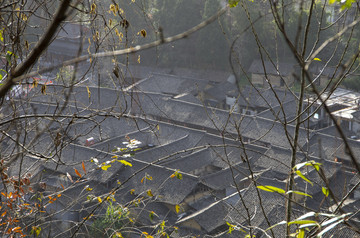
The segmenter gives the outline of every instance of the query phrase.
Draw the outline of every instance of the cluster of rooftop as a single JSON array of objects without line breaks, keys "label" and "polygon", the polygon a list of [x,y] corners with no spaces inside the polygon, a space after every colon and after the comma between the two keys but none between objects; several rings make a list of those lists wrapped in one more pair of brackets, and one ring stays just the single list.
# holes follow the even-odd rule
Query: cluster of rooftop
[{"label": "cluster of rooftop", "polygon": [[[43,230],[56,234],[69,235],[77,228],[72,224],[82,222],[84,217],[98,204],[97,200],[88,199],[104,196],[112,189],[116,189],[115,200],[123,205],[135,200],[140,201],[134,206],[129,207],[138,227],[143,227],[148,234],[156,232],[155,226],[163,221],[180,229],[169,230],[170,237],[185,237],[191,235],[199,235],[203,237],[237,237],[244,234],[236,230],[228,234],[230,223],[246,228],[260,227],[250,231],[258,237],[267,237],[263,230],[285,219],[284,195],[258,190],[256,185],[267,185],[285,189],[291,166],[291,150],[295,128],[294,121],[298,99],[297,94],[282,88],[258,88],[247,86],[238,91],[233,76],[222,74],[223,79],[192,78],[190,72],[187,77],[156,72],[150,73],[147,68],[147,75],[118,89],[78,86],[70,88],[55,84],[46,86],[46,94],[36,87],[25,97],[6,101],[2,109],[2,120],[11,120],[13,105],[18,105],[16,115],[20,115],[17,125],[6,129],[10,135],[18,135],[18,140],[27,143],[26,152],[14,158],[9,171],[10,175],[29,174],[35,191],[44,195],[63,190],[63,197],[46,207],[47,218]],[[353,171],[350,159],[343,142],[324,112],[321,103],[314,97],[307,97],[305,107],[310,105],[299,132],[297,162],[314,161],[320,163],[324,177],[320,178],[315,168],[303,173],[314,182],[310,187],[299,177],[295,178],[298,189],[312,196],[296,196],[295,200],[299,205],[294,208],[294,216],[311,211],[332,212],[335,206],[359,181],[357,171]],[[342,126],[352,149],[356,152],[360,149],[360,142],[356,141],[359,125],[357,120],[359,101],[359,94],[338,89],[330,94],[323,94],[327,104]],[[358,211],[360,191],[357,187],[355,192],[350,194],[343,209],[347,211]],[[12,157],[16,145],[11,138],[1,140],[2,155]],[[331,236],[356,237],[357,233],[340,224],[338,229],[333,229]],[[141,142],[129,154],[125,147],[134,140]],[[279,226],[273,232],[275,237],[285,237],[284,229]],[[330,187],[334,197],[325,197],[321,187]],[[349,222],[359,226],[359,216],[356,212]],[[88,173],[80,177],[73,168],[80,172],[83,163]],[[131,164],[110,162],[119,157]],[[69,180],[69,176],[79,181],[74,184]],[[86,225],[91,225],[91,218],[82,229],[86,233]],[[26,128],[26,133],[19,133],[19,128]],[[101,170],[102,164],[112,165]],[[172,176],[181,173],[181,179]],[[157,215],[148,217],[150,213]]]}]

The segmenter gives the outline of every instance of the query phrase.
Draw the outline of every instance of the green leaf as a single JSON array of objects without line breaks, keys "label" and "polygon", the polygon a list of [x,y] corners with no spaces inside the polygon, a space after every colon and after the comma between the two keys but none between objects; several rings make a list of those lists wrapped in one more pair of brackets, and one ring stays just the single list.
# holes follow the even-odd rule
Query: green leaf
[{"label": "green leaf", "polygon": [[291,191],[286,192],[286,194],[293,193],[305,196],[307,196],[312,198],[312,196],[308,194],[303,192],[290,190]]},{"label": "green leaf", "polygon": [[234,229],[234,227],[233,226],[229,226],[228,234],[231,234]]},{"label": "green leaf", "polygon": [[35,232],[37,237],[38,236],[39,236],[41,231],[41,227],[38,227]]},{"label": "green leaf", "polygon": [[39,236],[41,231],[41,227],[35,226],[33,226],[31,231],[30,234],[31,235],[36,234],[34,235]]},{"label": "green leaf", "polygon": [[229,6],[230,8],[235,7],[236,7],[239,1],[240,0],[229,0]]},{"label": "green leaf", "polygon": [[[231,232],[235,230],[235,225],[233,225],[228,222],[225,223],[228,225],[229,229],[227,233],[229,234],[233,233]],[[240,231],[243,231],[241,228]]]},{"label": "green leaf", "polygon": [[258,188],[265,191],[271,192],[275,192],[283,194],[285,194],[285,190],[272,186],[257,186],[257,188]]},{"label": "green leaf", "polygon": [[11,64],[11,56],[14,54],[10,51],[7,51],[6,58],[9,64]]},{"label": "green leaf", "polygon": [[313,167],[318,171],[319,171],[321,163],[316,162],[312,160],[313,161],[310,161],[304,164],[307,166],[311,166]]},{"label": "green leaf", "polygon": [[299,225],[304,224],[312,224],[317,225],[319,224],[315,221],[311,220],[296,220],[289,222],[288,225],[297,224],[301,224]]},{"label": "green leaf", "polygon": [[344,10],[345,8],[349,8],[347,9],[351,8],[353,2],[357,2],[354,0],[346,0],[345,3],[342,4],[341,9],[342,10]]},{"label": "green leaf", "polygon": [[322,191],[325,196],[328,197],[329,193],[329,189],[325,187],[322,187]]},{"label": "green leaf", "polygon": [[300,170],[296,170],[296,174],[299,176],[304,180],[309,183],[313,186],[313,183],[302,174]]},{"label": "green leaf", "polygon": [[304,229],[300,229],[300,230],[297,235],[296,238],[304,238],[305,236],[305,230]]},{"label": "green leaf", "polygon": [[155,214],[152,210],[149,214],[149,215],[151,222],[154,218],[154,214]]},{"label": "green leaf", "polygon": [[312,165],[318,172],[320,168],[320,167],[318,163]]}]

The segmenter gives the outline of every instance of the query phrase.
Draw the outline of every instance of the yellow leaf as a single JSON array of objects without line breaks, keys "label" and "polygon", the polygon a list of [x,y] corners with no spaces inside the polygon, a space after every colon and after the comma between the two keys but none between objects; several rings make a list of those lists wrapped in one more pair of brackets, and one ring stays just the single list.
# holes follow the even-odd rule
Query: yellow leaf
[{"label": "yellow leaf", "polygon": [[130,194],[134,194],[135,190],[136,189],[131,189],[130,192]]},{"label": "yellow leaf", "polygon": [[109,13],[111,13],[111,11],[114,15],[115,17],[116,15],[116,8],[114,4],[111,4],[110,7]]},{"label": "yellow leaf", "polygon": [[144,176],[141,180],[141,183],[143,183],[145,178]]},{"label": "yellow leaf", "polygon": [[179,213],[180,211],[180,205],[176,205],[175,207],[176,213]]},{"label": "yellow leaf", "polygon": [[154,196],[150,188],[147,192],[147,194],[149,197],[153,197]]},{"label": "yellow leaf", "polygon": [[119,37],[120,37],[120,33],[116,27],[115,29],[115,34]]},{"label": "yellow leaf", "polygon": [[115,237],[123,238],[122,234],[120,232],[116,232],[115,235]]},{"label": "yellow leaf", "polygon": [[319,58],[314,58],[315,61],[323,61]]},{"label": "yellow leaf", "polygon": [[95,13],[96,8],[96,4],[94,3],[92,3],[90,13]]},{"label": "yellow leaf", "polygon": [[118,162],[122,163],[123,165],[132,167],[132,164],[129,162],[125,160],[119,160]]},{"label": "yellow leaf", "polygon": [[98,202],[101,203],[102,203],[102,201],[101,197],[97,197]]},{"label": "yellow leaf", "polygon": [[27,18],[26,14],[21,14],[22,18],[23,21],[27,21],[28,18]]},{"label": "yellow leaf", "polygon": [[137,63],[138,61],[139,65],[141,61],[140,60],[140,55],[138,55]]},{"label": "yellow leaf", "polygon": [[115,155],[110,158],[119,158],[117,157],[119,156]]},{"label": "yellow leaf", "polygon": [[[143,236],[144,234],[146,238],[152,238],[154,237],[150,235],[146,232],[142,232]],[[133,1],[135,0],[131,0]]]},{"label": "yellow leaf", "polygon": [[46,84],[42,85],[41,89],[41,93],[45,95],[46,95],[46,85],[44,85]]},{"label": "yellow leaf", "polygon": [[147,34],[146,30],[142,29],[140,32],[141,36],[145,38]]},{"label": "yellow leaf", "polygon": [[90,91],[88,86],[86,86],[87,91],[88,95],[89,100],[91,96],[91,91]]},{"label": "yellow leaf", "polygon": [[[87,49],[88,53],[91,54],[90,49],[91,45],[91,41],[89,37],[88,39],[89,45]],[[90,62],[91,64],[91,58],[89,58]]]},{"label": "yellow leaf", "polygon": [[152,210],[149,214],[150,220],[153,220],[154,218],[154,214],[155,214]]},{"label": "yellow leaf", "polygon": [[145,175],[147,176],[145,176],[147,180],[153,181],[151,180],[153,180],[152,176],[151,176],[147,174]]},{"label": "yellow leaf", "polygon": [[101,169],[107,171],[107,169],[111,167],[111,166],[109,163],[108,165],[106,164],[104,165],[103,166],[102,164]]},{"label": "yellow leaf", "polygon": [[178,172],[175,172],[176,177],[181,180],[182,178],[182,174],[181,173],[177,171]]},{"label": "yellow leaf", "polygon": [[38,80],[35,78],[33,78],[32,88],[33,86],[33,88],[38,86]]},{"label": "yellow leaf", "polygon": [[177,175],[173,174],[169,177],[172,178],[173,178]]},{"label": "yellow leaf", "polygon": [[325,187],[322,187],[322,191],[325,196],[328,197],[329,193],[329,189]]}]

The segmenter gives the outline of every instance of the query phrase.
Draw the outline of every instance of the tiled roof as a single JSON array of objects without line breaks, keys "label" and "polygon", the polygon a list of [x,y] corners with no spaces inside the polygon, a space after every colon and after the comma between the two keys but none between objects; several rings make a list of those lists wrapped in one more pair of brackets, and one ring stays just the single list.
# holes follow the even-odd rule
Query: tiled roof
[{"label": "tiled roof", "polygon": [[[253,170],[254,169],[261,168],[259,169],[269,168],[273,171],[277,179],[281,180],[285,180],[288,176],[288,175],[291,170],[291,159],[292,153],[290,149],[286,149],[277,147],[271,147],[265,154],[255,161]],[[297,158],[296,164],[303,162],[305,158],[304,154],[298,153],[296,158]]]},{"label": "tiled roof", "polygon": [[241,96],[238,102],[239,104],[245,107],[247,106],[255,108],[264,108],[275,107],[283,104],[287,102],[296,101],[296,96],[292,92],[286,89],[277,89],[273,88],[259,89],[246,85],[241,92]]},{"label": "tiled roof", "polygon": [[245,181],[242,181],[246,179],[247,179],[250,174],[250,172],[246,166],[244,165],[240,165],[230,168],[224,169],[220,171],[210,174],[201,178],[201,181],[206,185],[215,190],[221,190],[226,189],[230,187],[235,187],[235,180],[238,185],[241,189]]},{"label": "tiled roof", "polygon": [[254,60],[251,65],[249,69],[249,73],[265,74],[265,71],[267,74],[278,75],[286,76],[289,75],[294,69],[294,65],[290,63],[279,62],[281,63],[266,61],[262,62],[261,60]]},{"label": "tiled roof", "polygon": [[[225,217],[230,209],[230,207],[227,203],[223,202],[221,202],[211,207],[198,215],[194,217],[195,221],[208,233],[210,233],[214,230],[221,226],[227,224],[224,220]],[[196,210],[200,210],[210,205],[216,201],[215,197],[210,196],[210,197],[200,200],[195,204],[190,205],[196,209]],[[214,217],[213,214],[217,214]],[[210,220],[209,217],[213,217]]]},{"label": "tiled roof", "polygon": [[[187,174],[183,173],[182,179],[175,178],[171,178],[171,176],[175,171],[162,166],[151,165],[137,160],[132,160],[131,162],[133,166],[124,168],[121,172],[121,174],[119,177],[121,183],[127,180],[127,178],[131,177],[130,181],[125,185],[129,192],[133,188],[135,194],[144,196],[148,196],[147,191],[150,189],[153,195],[156,196],[157,200],[170,204],[175,205],[180,204],[193,190],[197,186],[198,182],[198,178],[194,176]],[[151,179],[146,179],[146,175],[149,178],[150,175]]]},{"label": "tiled roof", "polygon": [[[258,191],[252,183],[246,190],[242,192],[242,200],[239,199],[238,203],[235,206],[229,213],[225,220],[232,224],[242,224],[246,226],[250,225],[249,219],[252,226],[259,226],[264,220],[264,216],[269,217],[270,212],[277,206],[280,204],[284,204],[284,197],[276,192],[269,192],[258,189]],[[260,184],[266,186],[266,185],[273,186],[284,189],[285,187],[285,183],[281,183],[278,181],[266,179],[262,179]],[[262,204],[265,214],[260,206],[260,199],[261,198]],[[248,209],[250,217],[248,217],[246,209],[247,211]],[[258,195],[259,191],[260,198]],[[243,206],[245,205],[247,209]]]},{"label": "tiled roof", "polygon": [[185,93],[188,93],[192,91],[202,90],[208,83],[207,81],[192,78],[188,78],[180,76],[169,75],[159,74],[154,74],[148,78],[142,80],[130,87],[132,90],[136,90],[146,92],[151,92],[160,93],[164,94],[177,95]]}]

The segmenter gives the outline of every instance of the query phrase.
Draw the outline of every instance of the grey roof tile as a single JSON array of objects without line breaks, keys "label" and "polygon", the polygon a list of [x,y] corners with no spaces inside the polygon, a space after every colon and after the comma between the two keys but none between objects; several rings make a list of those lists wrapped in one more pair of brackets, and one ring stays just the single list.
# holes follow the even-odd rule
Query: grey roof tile
[{"label": "grey roof tile", "polygon": [[211,188],[215,190],[223,190],[231,187],[235,187],[235,180],[237,184],[237,185],[241,190],[246,183],[245,179],[247,179],[250,174],[250,172],[246,166],[242,165],[238,165],[231,168],[224,169],[220,171],[202,177],[201,180],[204,184]]},{"label": "grey roof tile", "polygon": [[[243,200],[250,214],[251,220],[251,225],[256,226],[260,225],[263,221],[264,217],[269,215],[269,214],[274,208],[280,204],[284,204],[284,197],[278,193],[272,192],[268,192],[258,189],[260,195],[259,199],[259,197],[256,189],[253,183],[242,193]],[[233,209],[230,211],[226,219],[230,224],[242,224],[247,226],[249,218],[247,215],[244,205],[240,199]],[[275,180],[266,179],[262,179],[260,184],[265,186],[268,185],[273,186],[284,189],[286,184]],[[262,202],[263,207],[265,212],[265,215],[260,207],[260,197]]]},{"label": "grey roof tile", "polygon": [[[146,197],[149,189],[151,190],[154,196],[156,196],[157,200],[163,202],[174,205],[180,204],[193,190],[199,182],[198,181],[198,177],[183,173],[182,179],[174,178],[170,177],[175,171],[162,166],[152,165],[136,160],[132,160],[131,162],[133,166],[124,168],[121,172],[119,179],[122,182],[126,181],[127,179],[131,177],[130,181],[125,185],[128,190],[132,189],[136,190],[133,192],[138,195],[141,194]],[[151,176],[152,180],[146,179],[142,179],[147,176]]]},{"label": "grey roof tile", "polygon": [[254,60],[251,65],[249,69],[250,74],[251,73],[264,74],[266,70],[266,72],[267,74],[278,75],[286,76],[290,74],[294,69],[294,65],[290,63],[279,62],[277,66],[275,61],[275,67],[273,63],[269,61],[265,61],[263,62],[260,60]]},{"label": "grey roof tile", "polygon": [[153,74],[148,78],[144,79],[135,84],[131,88],[132,90],[136,90],[144,92],[152,92],[173,95],[177,95],[185,93],[188,93],[192,91],[202,90],[208,83],[207,81],[192,78],[188,78],[181,76],[168,75],[160,74]]},{"label": "grey roof tile", "polygon": [[[224,219],[230,209],[230,207],[227,203],[223,202],[221,202],[211,207],[198,215],[194,217],[194,220],[207,232],[205,233],[210,233],[215,230],[221,226],[225,225],[226,223]],[[199,201],[195,204],[190,205],[196,209],[196,210],[200,210],[210,205],[216,201],[215,197],[210,196]],[[216,216],[212,215],[216,214]]]},{"label": "grey roof tile", "polygon": [[[283,180],[287,178],[289,173],[291,170],[291,159],[292,153],[290,149],[288,149],[277,147],[271,147],[266,153],[255,161],[253,169],[258,169],[271,168],[271,169],[274,173],[275,178],[281,180]],[[303,162],[306,157],[302,154],[301,153],[297,153],[297,159],[296,164]]]}]

